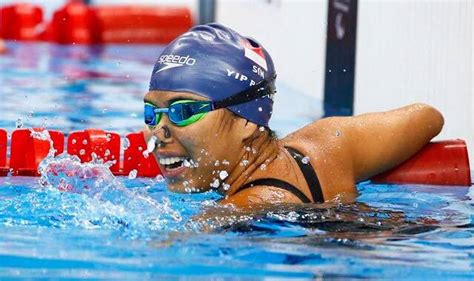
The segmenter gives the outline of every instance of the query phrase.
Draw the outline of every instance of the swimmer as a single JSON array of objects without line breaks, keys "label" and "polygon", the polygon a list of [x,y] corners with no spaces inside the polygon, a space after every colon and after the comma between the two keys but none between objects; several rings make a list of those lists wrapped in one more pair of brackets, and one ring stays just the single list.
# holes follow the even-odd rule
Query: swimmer
[{"label": "swimmer", "polygon": [[341,202],[353,201],[357,195],[356,183],[366,180],[399,164],[411,157],[441,131],[444,122],[441,114],[431,106],[418,103],[389,111],[349,117],[333,117],[321,119],[298,130],[281,139],[276,138],[268,123],[272,114],[273,99],[276,92],[275,87],[276,72],[270,55],[256,40],[243,36],[226,26],[214,24],[196,26],[169,44],[159,56],[153,69],[148,92],[144,98],[144,110],[147,138],[157,140],[153,153],[166,180],[169,189],[176,192],[203,192],[213,189],[225,196],[220,202],[224,204],[230,203],[243,210],[250,210],[256,205],[283,203],[319,203],[337,200]]}]

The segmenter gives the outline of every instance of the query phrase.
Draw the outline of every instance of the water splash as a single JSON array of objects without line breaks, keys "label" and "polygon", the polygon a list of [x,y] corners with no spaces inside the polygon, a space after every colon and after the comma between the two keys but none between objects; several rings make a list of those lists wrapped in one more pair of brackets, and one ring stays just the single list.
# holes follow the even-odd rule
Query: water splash
[{"label": "water splash", "polygon": [[57,217],[66,221],[59,222],[60,225],[72,222],[85,228],[96,227],[108,228],[127,227],[134,233],[145,233],[142,228],[157,230],[168,229],[183,220],[180,213],[172,208],[169,199],[165,197],[161,198],[161,202],[154,199],[146,193],[127,188],[122,182],[113,175],[109,168],[114,163],[104,161],[93,156],[93,160],[88,163],[82,163],[78,157],[64,153],[54,157],[55,151],[48,130],[39,131],[32,131],[30,135],[34,138],[49,141],[50,147],[48,155],[39,165],[40,178],[39,183],[42,188],[38,190],[37,198],[16,198],[15,206],[20,206],[20,210],[26,211],[31,208],[21,208],[21,206],[41,201],[35,208],[53,209],[60,213]]}]

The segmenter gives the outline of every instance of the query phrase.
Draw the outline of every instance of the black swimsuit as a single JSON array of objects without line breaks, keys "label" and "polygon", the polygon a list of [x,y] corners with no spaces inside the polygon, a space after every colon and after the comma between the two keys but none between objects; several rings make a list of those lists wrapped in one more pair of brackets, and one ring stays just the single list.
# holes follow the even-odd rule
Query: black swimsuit
[{"label": "black swimsuit", "polygon": [[285,147],[288,151],[293,157],[295,159],[303,174],[309,187],[313,200],[309,199],[306,195],[297,188],[287,182],[278,179],[270,178],[257,179],[246,184],[238,190],[238,192],[251,187],[259,185],[263,185],[277,187],[286,190],[290,192],[300,199],[304,203],[312,203],[310,202],[320,203],[324,202],[322,191],[319,181],[314,169],[309,161],[303,162],[304,157],[300,152],[295,149],[289,147]]}]

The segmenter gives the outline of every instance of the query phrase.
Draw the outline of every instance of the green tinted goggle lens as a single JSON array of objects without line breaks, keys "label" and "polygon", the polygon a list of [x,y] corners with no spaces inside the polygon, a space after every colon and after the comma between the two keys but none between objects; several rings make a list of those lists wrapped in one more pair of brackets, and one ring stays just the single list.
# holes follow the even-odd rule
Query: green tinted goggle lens
[{"label": "green tinted goggle lens", "polygon": [[212,106],[210,102],[204,101],[182,100],[173,102],[168,108],[159,108],[149,103],[145,103],[144,114],[145,119],[145,123],[150,126],[156,126],[160,122],[163,113],[167,113],[170,121],[174,124],[178,126],[186,126],[196,122],[203,118],[207,112],[212,111]]}]

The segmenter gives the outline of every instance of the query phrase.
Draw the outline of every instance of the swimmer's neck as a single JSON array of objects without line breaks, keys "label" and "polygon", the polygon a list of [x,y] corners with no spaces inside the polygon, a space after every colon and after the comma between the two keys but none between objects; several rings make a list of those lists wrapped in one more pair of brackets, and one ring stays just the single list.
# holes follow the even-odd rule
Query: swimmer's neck
[{"label": "swimmer's neck", "polygon": [[277,157],[281,149],[280,141],[266,133],[264,134],[260,134],[254,139],[243,145],[240,150],[238,159],[239,160],[232,171],[230,171],[229,176],[226,180],[226,183],[230,185],[230,189],[226,191],[221,188],[219,192],[227,196],[236,193],[234,192],[247,182],[253,180],[255,175],[259,173],[265,173]]}]

